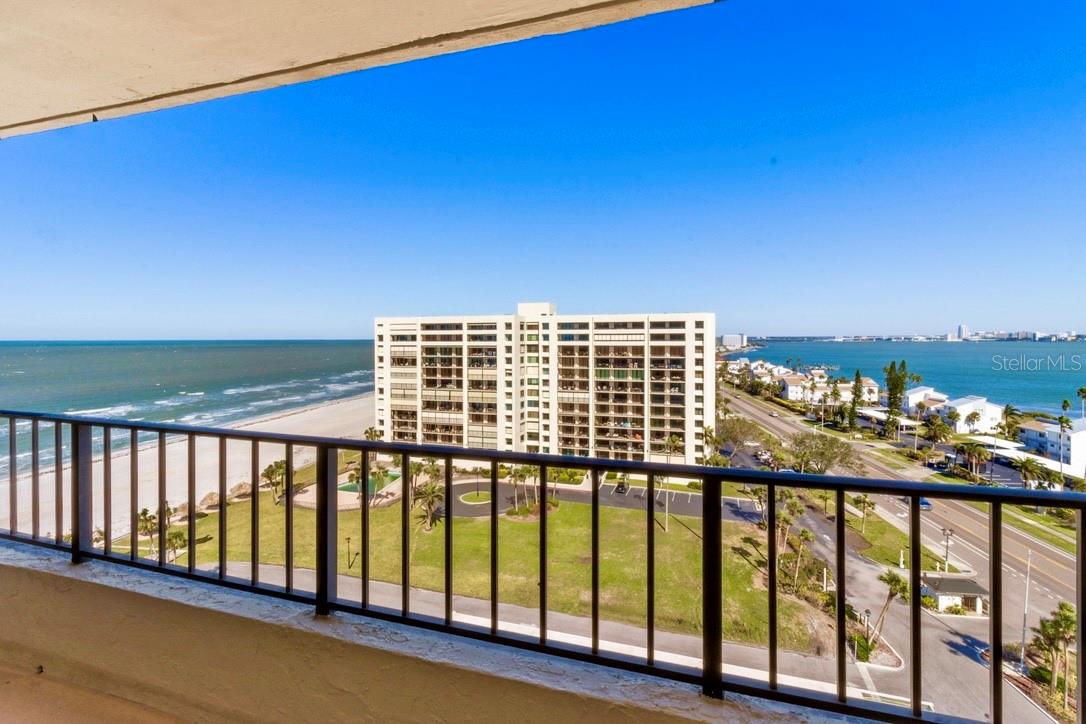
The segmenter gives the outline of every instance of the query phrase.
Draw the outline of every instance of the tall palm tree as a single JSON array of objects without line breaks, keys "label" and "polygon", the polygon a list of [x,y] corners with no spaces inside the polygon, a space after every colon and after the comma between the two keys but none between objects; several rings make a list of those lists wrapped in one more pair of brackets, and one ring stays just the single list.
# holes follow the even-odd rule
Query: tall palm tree
[{"label": "tall palm tree", "polygon": [[1061,482],[1064,476],[1064,459],[1063,450],[1065,434],[1071,427],[1071,420],[1066,413],[1070,406],[1069,400],[1063,400],[1062,407],[1064,414],[1059,417],[1057,421],[1060,433],[1059,438],[1060,442],[1059,455],[1060,470]]},{"label": "tall palm tree", "polygon": [[1080,417],[1086,418],[1086,387],[1080,387],[1077,391],[1077,395],[1080,399]]},{"label": "tall palm tree", "polygon": [[946,413],[946,418],[955,433],[957,432],[957,425],[961,418],[960,411],[953,409]]},{"label": "tall palm tree", "polygon": [[862,514],[861,525],[861,534],[865,533],[867,519],[869,510],[873,508],[875,504],[871,499],[867,493],[855,496],[852,501],[855,507],[859,508]]},{"label": "tall palm tree", "polygon": [[[1078,625],[1075,607],[1066,601],[1061,601],[1052,613],[1052,619],[1054,623],[1056,636],[1062,650],[1064,687],[1063,688],[1063,707],[1065,711],[1068,709],[1069,691],[1071,683],[1069,676],[1069,648],[1071,644],[1075,643]],[[1057,673],[1052,671],[1053,679],[1057,679]]]},{"label": "tall palm tree", "polygon": [[918,448],[919,431],[921,418],[926,410],[926,405],[923,401],[919,401],[916,406],[916,420],[917,426],[913,433],[914,441],[914,452],[916,452]]},{"label": "tall palm tree", "polygon": [[887,586],[887,596],[873,629],[869,642],[869,648],[873,651],[877,648],[888,609],[893,600],[897,598],[907,601],[909,596],[909,585],[907,580],[891,569],[887,569],[884,573],[879,576],[878,580]]},{"label": "tall palm tree", "polygon": [[1002,413],[1002,421],[1001,425],[1004,436],[1008,439],[1014,440],[1018,437],[1019,419],[1020,411],[1012,404],[1007,403],[1004,407]]},{"label": "tall palm tree", "polygon": [[368,441],[375,441],[380,440],[381,436],[380,433],[376,427],[371,426],[367,428],[364,432],[364,439]]},{"label": "tall palm tree", "polygon": [[793,581],[793,592],[798,592],[798,581],[801,564],[805,547],[815,540],[814,535],[809,529],[801,529],[798,534],[798,539],[795,570]]},{"label": "tall palm tree", "polygon": [[149,537],[149,551],[156,551],[154,544],[154,536],[157,531],[158,524],[156,515],[150,512],[147,508],[143,508],[139,513],[137,519],[137,533]]}]

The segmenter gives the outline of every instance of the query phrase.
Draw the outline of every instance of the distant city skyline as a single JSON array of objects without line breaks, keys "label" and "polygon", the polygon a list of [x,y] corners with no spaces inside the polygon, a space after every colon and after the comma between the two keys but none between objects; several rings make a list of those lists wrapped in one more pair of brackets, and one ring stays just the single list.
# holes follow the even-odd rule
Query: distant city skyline
[{"label": "distant city skyline", "polygon": [[1082,329],[1079,273],[1086,265],[1081,199],[1086,197],[1085,6],[1070,4],[1037,12],[1021,5],[976,3],[896,5],[770,1],[721,3],[586,31],[428,59],[270,91],[0,141],[0,208],[5,310],[0,339],[180,339],[367,338],[377,315],[480,314],[525,299],[550,299],[569,312],[715,311],[719,333],[742,331],[753,335],[946,333],[967,319],[972,329]]}]

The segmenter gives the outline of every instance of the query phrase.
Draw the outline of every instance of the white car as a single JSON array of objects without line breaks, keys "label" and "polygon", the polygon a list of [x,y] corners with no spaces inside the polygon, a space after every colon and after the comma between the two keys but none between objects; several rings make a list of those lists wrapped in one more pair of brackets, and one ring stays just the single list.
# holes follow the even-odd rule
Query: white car
[{"label": "white car", "polygon": [[771,417],[779,418],[780,416],[780,414],[779,413],[775,411],[772,411],[769,413]]}]

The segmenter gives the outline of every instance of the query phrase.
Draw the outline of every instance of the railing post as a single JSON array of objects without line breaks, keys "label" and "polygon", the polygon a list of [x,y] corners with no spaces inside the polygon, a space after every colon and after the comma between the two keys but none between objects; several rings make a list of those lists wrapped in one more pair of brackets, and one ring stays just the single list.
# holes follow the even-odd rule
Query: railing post
[{"label": "railing post", "polygon": [[338,491],[337,486],[338,450],[333,447],[321,447],[317,450],[316,473],[317,509],[316,534],[317,559],[316,564],[316,615],[327,615],[331,612],[330,604],[337,596],[337,541]]},{"label": "railing post", "polygon": [[[92,485],[92,462],[91,427],[85,424],[72,424],[71,451],[72,462],[71,491],[71,559],[73,564],[82,563],[82,551],[91,549],[92,543]],[[60,466],[59,454],[55,465]]]},{"label": "railing post", "polygon": [[722,522],[721,477],[712,476],[704,479],[702,499],[703,533],[703,694],[715,698],[723,698],[722,663]]},{"label": "railing post", "polygon": [[990,715],[992,723],[997,724],[1003,721],[1003,697],[1002,658],[1003,650],[1002,627],[1002,505],[998,500],[994,500],[990,505],[989,536],[989,593],[990,681]]}]

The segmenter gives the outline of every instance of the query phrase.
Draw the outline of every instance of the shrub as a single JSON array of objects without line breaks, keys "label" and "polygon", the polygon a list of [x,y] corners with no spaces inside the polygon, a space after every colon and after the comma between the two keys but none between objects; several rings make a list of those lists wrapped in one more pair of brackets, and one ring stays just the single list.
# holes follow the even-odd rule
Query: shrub
[{"label": "shrub", "polygon": [[937,603],[935,598],[931,596],[921,596],[921,603],[922,607],[933,611],[936,607]]},{"label": "shrub", "polygon": [[700,491],[703,489],[703,485],[702,481],[689,481],[686,486],[692,490]]},{"label": "shrub", "polygon": [[1046,666],[1041,665],[1030,668],[1028,674],[1030,679],[1040,684],[1047,686],[1051,684],[1051,670]]},{"label": "shrub", "polygon": [[954,605],[946,607],[944,613],[955,615],[967,615],[969,612],[965,608],[960,605]]}]

